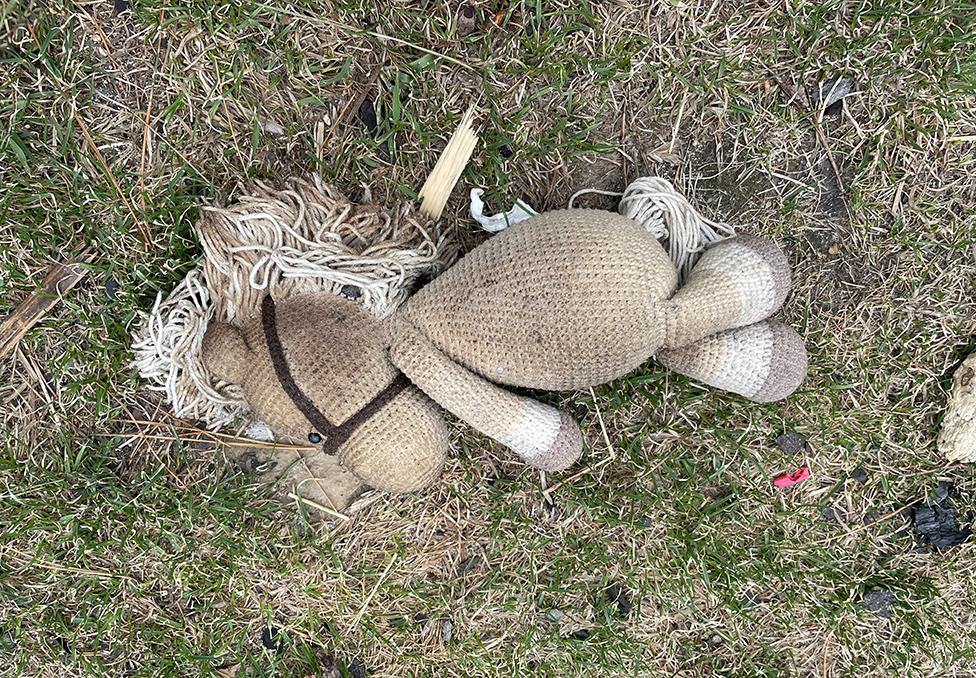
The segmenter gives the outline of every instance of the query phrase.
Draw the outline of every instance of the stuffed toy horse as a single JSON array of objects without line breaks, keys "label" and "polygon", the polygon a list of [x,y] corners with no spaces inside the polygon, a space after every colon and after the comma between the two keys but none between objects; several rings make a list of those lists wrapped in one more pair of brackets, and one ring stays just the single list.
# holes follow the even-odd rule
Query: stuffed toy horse
[{"label": "stuffed toy horse", "polygon": [[623,376],[653,356],[674,371],[757,402],[777,401],[790,395],[806,377],[807,359],[802,339],[790,327],[768,318],[780,308],[790,288],[790,272],[784,253],[770,241],[743,235],[723,240],[705,250],[681,285],[675,265],[655,236],[634,219],[610,212],[575,208],[536,215],[487,240],[409,298],[396,312],[381,321],[354,301],[324,291],[278,299],[266,295],[256,316],[235,323],[211,322],[202,343],[203,366],[219,380],[238,385],[253,412],[282,439],[319,445],[367,484],[387,491],[406,492],[423,488],[437,477],[448,450],[448,433],[441,408],[514,451],[528,464],[547,471],[564,471],[581,456],[583,439],[575,421],[566,413],[508,389],[574,390],[594,386]]}]

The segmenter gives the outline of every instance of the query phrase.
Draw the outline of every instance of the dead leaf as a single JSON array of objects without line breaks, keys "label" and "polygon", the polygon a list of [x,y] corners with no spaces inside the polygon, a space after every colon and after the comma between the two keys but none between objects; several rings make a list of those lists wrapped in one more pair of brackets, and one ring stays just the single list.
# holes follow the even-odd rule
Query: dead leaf
[{"label": "dead leaf", "polygon": [[312,452],[290,449],[240,447],[233,449],[235,459],[246,461],[243,466],[250,470],[259,470],[259,479],[270,483],[278,480],[283,472],[279,485],[284,496],[295,496],[310,512],[323,514],[334,519],[367,487],[357,476],[340,464],[337,457],[318,450]]},{"label": "dead leaf", "polygon": [[262,131],[275,136],[283,135],[286,131],[284,127],[277,123],[269,120],[270,121],[263,121],[261,124]]},{"label": "dead leaf", "polygon": [[501,27],[503,24],[507,15],[507,11],[509,7],[509,0],[502,0],[501,6],[494,16],[494,22],[496,26]]},{"label": "dead leaf", "polygon": [[76,285],[87,272],[77,263],[64,264],[58,263],[53,266],[43,282],[43,289],[27,297],[0,323],[0,359],[13,349],[26,332],[46,315],[61,299],[63,294]]},{"label": "dead leaf", "polygon": [[821,110],[825,110],[839,102],[853,92],[853,83],[848,79],[841,77],[835,77],[820,83],[817,89],[814,93],[814,99]]}]

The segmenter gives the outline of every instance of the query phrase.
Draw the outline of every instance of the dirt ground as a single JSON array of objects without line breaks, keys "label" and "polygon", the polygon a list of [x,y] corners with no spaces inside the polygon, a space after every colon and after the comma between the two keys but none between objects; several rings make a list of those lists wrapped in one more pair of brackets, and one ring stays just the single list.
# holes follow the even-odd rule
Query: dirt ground
[{"label": "dirt ground", "polygon": [[[52,263],[80,259],[87,274],[0,364],[0,674],[33,676],[497,676],[888,676],[976,676],[976,551],[971,543],[935,550],[914,529],[917,508],[936,505],[968,527],[976,505],[973,467],[943,461],[934,445],[954,368],[976,347],[976,36],[972,4],[947,0],[818,3],[388,2],[203,3],[192,0],[114,0],[0,6],[0,316],[38,288]],[[145,392],[130,366],[130,332],[160,291],[165,295],[200,258],[193,230],[200,204],[231,201],[250,180],[321,174],[352,198],[391,203],[412,200],[461,114],[476,102],[481,142],[444,216],[467,247],[483,239],[467,216],[466,190],[481,185],[493,211],[522,199],[539,210],[560,207],[581,187],[617,191],[642,174],[669,178],[707,216],[777,240],[794,267],[794,288],[781,315],[804,335],[812,363],[806,385],[786,402],[763,406],[702,387],[653,363],[598,390],[551,396],[581,421],[588,448],[578,468],[545,478],[468,428],[452,424],[452,454],[442,479],[429,491],[409,496],[371,495],[351,521],[321,521],[286,503],[232,447],[216,445]],[[808,464],[812,478],[786,491],[774,488],[769,478]],[[852,92],[828,107],[822,96],[838,82]],[[606,196],[584,198],[580,204],[614,208]]]}]

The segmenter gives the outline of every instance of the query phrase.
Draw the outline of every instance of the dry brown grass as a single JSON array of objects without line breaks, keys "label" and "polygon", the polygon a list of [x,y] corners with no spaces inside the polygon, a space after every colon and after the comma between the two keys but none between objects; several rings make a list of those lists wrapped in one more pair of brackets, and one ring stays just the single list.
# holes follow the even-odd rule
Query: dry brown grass
[{"label": "dry brown grass", "polygon": [[[498,3],[476,2],[481,28],[461,40],[452,4],[307,2],[279,6],[139,0],[120,16],[105,1],[0,10],[9,41],[0,70],[0,305],[5,311],[40,282],[50,262],[89,251],[91,272],[0,366],[0,494],[0,655],[13,675],[218,675],[306,675],[333,658],[352,674],[364,665],[370,675],[976,675],[976,558],[970,544],[944,553],[920,552],[900,507],[925,498],[939,479],[955,482],[962,514],[974,509],[972,467],[943,464],[933,445],[951,370],[973,346],[976,333],[976,144],[972,6],[940,0],[912,3],[513,3],[494,26]],[[190,233],[198,200],[228,200],[245,179],[321,172],[350,195],[392,203],[416,192],[464,110],[479,101],[482,142],[461,184],[486,186],[493,207],[520,198],[541,209],[560,206],[580,187],[618,189],[640,173],[673,179],[709,215],[773,237],[788,249],[797,280],[784,314],[806,336],[813,366],[804,390],[782,405],[758,406],[698,387],[653,365],[590,393],[560,396],[581,417],[587,438],[586,475],[543,479],[460,426],[443,482],[421,496],[370,496],[350,522],[307,524],[298,507],[280,505],[216,447],[184,439],[186,430],[130,422],[167,417],[139,400],[126,349],[134,313],[181,278],[200,253]],[[809,97],[819,83],[838,75],[856,83],[840,114],[820,115]],[[376,135],[336,117],[365,91],[379,112]],[[806,458],[787,458],[771,441],[784,428],[803,432],[812,445]],[[859,604],[865,590],[890,589],[896,600],[891,619],[876,618]],[[809,462],[814,478],[787,493],[771,488],[769,476]],[[446,211],[464,241],[473,242],[460,189]],[[627,615],[605,594],[610,585],[624,586],[634,604]],[[281,630],[279,653],[261,648],[261,630],[269,624]],[[868,473],[864,485],[850,478],[856,466]],[[615,458],[596,417],[599,407]],[[865,526],[872,511],[889,517]]]}]

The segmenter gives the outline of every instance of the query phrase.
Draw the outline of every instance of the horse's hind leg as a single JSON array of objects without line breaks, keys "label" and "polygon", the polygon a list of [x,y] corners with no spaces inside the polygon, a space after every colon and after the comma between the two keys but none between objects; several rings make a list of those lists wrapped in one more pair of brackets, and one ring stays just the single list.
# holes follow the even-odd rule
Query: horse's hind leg
[{"label": "horse's hind leg", "polygon": [[771,402],[785,398],[796,390],[805,377],[807,369],[807,355],[802,339],[791,327],[776,321],[766,320],[712,335],[684,347],[660,351],[656,357],[668,368],[711,386],[736,393],[757,402]]},{"label": "horse's hind leg", "polygon": [[777,245],[769,240],[747,235],[741,235],[721,242],[707,249],[692,270],[688,279],[665,305],[667,332],[665,343],[666,348],[676,348],[690,344],[712,334],[737,327],[742,327],[765,319],[780,308],[790,288],[790,272],[786,257]]}]

